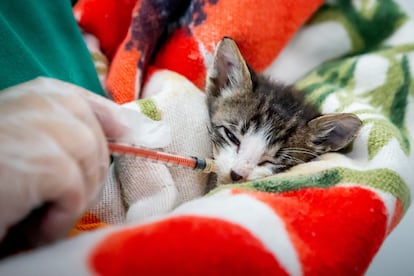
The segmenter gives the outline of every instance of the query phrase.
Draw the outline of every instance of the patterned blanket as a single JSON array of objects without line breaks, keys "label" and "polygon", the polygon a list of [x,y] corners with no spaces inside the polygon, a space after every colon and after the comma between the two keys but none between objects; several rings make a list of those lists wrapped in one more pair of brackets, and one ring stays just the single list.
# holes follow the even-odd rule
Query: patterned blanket
[{"label": "patterned blanket", "polygon": [[234,37],[247,60],[255,69],[276,79],[293,84],[325,113],[352,112],[361,118],[363,126],[353,145],[344,152],[326,154],[317,160],[297,166],[287,172],[251,182],[220,186],[207,193],[208,177],[185,169],[172,168],[127,157],[116,157],[101,199],[81,220],[73,231],[75,237],[47,248],[8,259],[0,265],[0,275],[163,275],[167,274],[190,275],[363,275],[386,237],[399,222],[410,205],[410,190],[414,191],[413,152],[414,122],[414,21],[405,12],[402,3],[389,0],[357,1],[334,0],[323,3],[319,1],[250,0],[136,1],[104,1],[84,0],[77,3],[75,13],[109,96],[126,107],[145,113],[153,119],[166,121],[172,128],[172,142],[164,150],[187,155],[210,156],[211,152],[206,126],[208,118],[202,90],[206,70],[217,42],[224,36]]}]

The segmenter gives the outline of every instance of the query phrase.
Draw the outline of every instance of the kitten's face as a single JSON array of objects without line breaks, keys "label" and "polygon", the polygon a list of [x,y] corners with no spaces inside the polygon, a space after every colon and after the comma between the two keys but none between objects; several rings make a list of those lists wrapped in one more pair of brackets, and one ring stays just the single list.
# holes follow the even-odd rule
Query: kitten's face
[{"label": "kitten's face", "polygon": [[233,40],[226,38],[220,42],[217,48],[213,65],[208,71],[206,91],[211,123],[210,128],[214,157],[218,170],[218,182],[223,183],[238,182],[260,178],[283,171],[295,165],[306,162],[323,153],[341,149],[350,143],[355,136],[361,124],[360,120],[355,116],[351,114],[320,115],[316,108],[306,103],[301,93],[290,88],[273,82],[253,72],[247,65]]}]

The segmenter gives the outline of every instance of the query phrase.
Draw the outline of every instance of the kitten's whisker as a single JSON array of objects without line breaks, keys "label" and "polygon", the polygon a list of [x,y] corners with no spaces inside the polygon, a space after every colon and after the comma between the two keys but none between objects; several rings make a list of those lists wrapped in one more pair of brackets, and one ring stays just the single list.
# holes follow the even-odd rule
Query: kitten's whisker
[{"label": "kitten's whisker", "polygon": [[299,164],[305,163],[305,161],[301,159],[290,155],[286,153],[282,153],[281,155],[283,158],[297,162]]},{"label": "kitten's whisker", "polygon": [[283,148],[285,149],[281,149],[281,153],[288,153],[286,154],[293,153],[301,153],[311,155],[315,157],[319,156],[313,151],[307,149],[301,148]]},{"label": "kitten's whisker", "polygon": [[239,125],[236,123],[228,123],[228,126],[232,126],[233,127],[238,128]]},{"label": "kitten's whisker", "polygon": [[315,152],[311,150],[306,148],[284,148],[280,149],[283,151],[284,150],[294,150],[307,152],[312,153],[313,153]]}]

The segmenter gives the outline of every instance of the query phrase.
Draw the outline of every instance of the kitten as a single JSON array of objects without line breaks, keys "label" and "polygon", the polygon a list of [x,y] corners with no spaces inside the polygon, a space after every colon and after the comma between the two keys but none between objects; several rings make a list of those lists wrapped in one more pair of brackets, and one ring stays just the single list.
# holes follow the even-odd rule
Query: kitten
[{"label": "kitten", "polygon": [[209,129],[212,141],[214,158],[218,168],[217,175],[219,184],[246,181],[264,177],[287,170],[293,166],[306,162],[328,151],[337,151],[347,146],[355,137],[362,123],[354,114],[338,114],[322,115],[318,112],[317,108],[306,101],[302,93],[289,86],[282,85],[254,72],[246,63],[234,41],[229,38],[224,38],[218,45],[215,52],[213,64],[208,70],[206,84],[207,103],[210,117],[210,124]]}]

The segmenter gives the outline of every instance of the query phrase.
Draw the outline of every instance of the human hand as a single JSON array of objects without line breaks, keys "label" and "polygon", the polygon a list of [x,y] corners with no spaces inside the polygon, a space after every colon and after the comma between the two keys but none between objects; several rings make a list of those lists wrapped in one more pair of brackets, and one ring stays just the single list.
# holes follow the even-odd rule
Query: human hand
[{"label": "human hand", "polygon": [[106,175],[109,161],[106,137],[117,139],[126,135],[129,130],[118,118],[118,105],[75,85],[48,78],[38,78],[31,81],[12,87],[0,92],[0,238],[0,255],[8,254],[13,250],[9,246],[27,248],[50,242],[64,237],[89,205],[97,198]]}]

